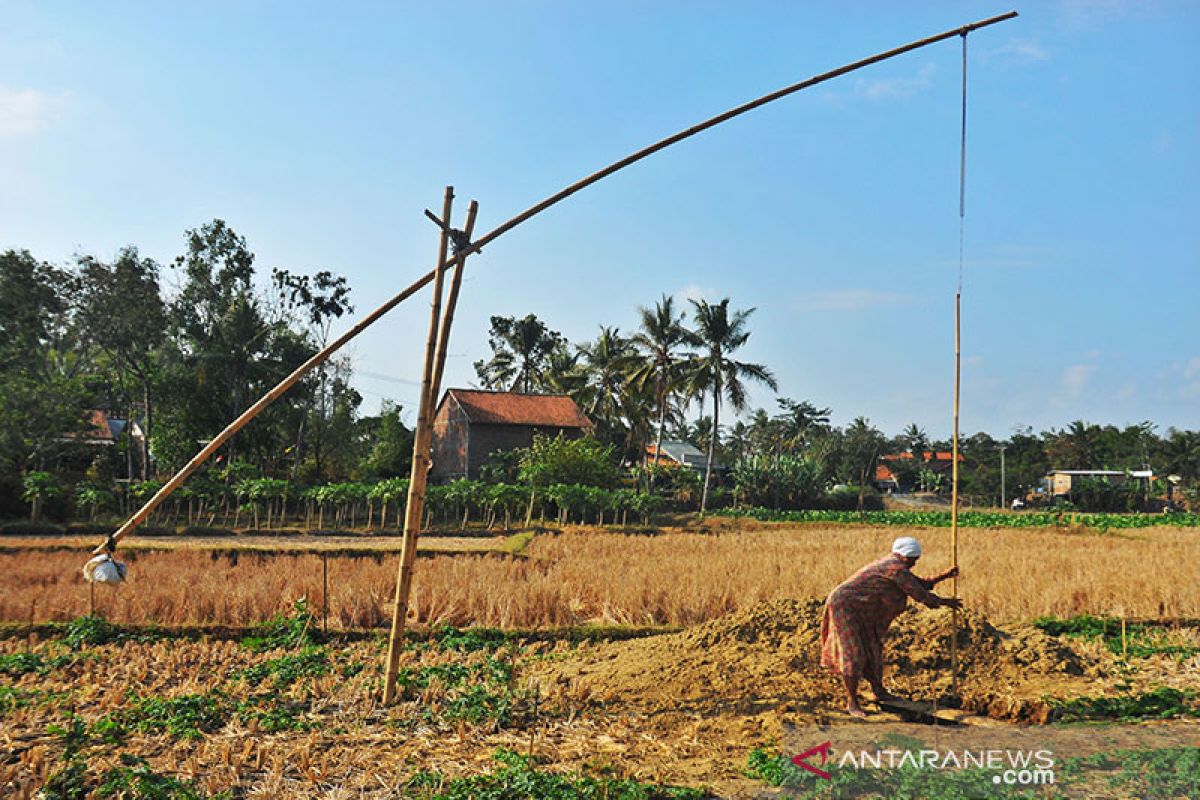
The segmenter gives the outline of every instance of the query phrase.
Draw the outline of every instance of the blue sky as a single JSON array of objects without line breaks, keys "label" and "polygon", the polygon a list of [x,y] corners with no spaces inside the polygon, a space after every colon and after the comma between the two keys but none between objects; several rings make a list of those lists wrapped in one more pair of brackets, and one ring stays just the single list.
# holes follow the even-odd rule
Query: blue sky
[{"label": "blue sky", "polygon": [[[1193,2],[1099,2],[735,3],[40,3],[0,2],[0,248],[17,247],[59,263],[80,252],[107,257],[128,243],[167,264],[182,248],[183,231],[220,216],[248,239],[261,269],[332,270],[348,277],[360,315],[433,266],[437,236],[421,210],[438,208],[444,185],[456,186],[460,216],[471,197],[481,202],[479,229],[485,231],[583,175],[668,134],[756,96],[877,52],[1016,7],[1020,18],[972,34],[963,341],[962,430],[1006,436],[1018,425],[1045,431],[1078,420],[1200,428],[1200,4]],[[665,293],[757,308],[743,357],[772,367],[783,395],[832,407],[837,425],[862,415],[891,435],[913,421],[938,438],[950,432],[953,373],[953,298],[957,277],[960,48],[953,39],[807,90],[678,145],[579,194],[502,238],[470,263],[447,369],[448,385],[470,384],[473,360],[487,356],[487,316],[535,314],[576,342],[595,335],[601,323],[632,329],[638,307]],[[402,305],[350,348],[368,407],[389,396],[413,409],[429,306],[425,299]],[[752,404],[774,406],[770,391],[755,390]]]}]

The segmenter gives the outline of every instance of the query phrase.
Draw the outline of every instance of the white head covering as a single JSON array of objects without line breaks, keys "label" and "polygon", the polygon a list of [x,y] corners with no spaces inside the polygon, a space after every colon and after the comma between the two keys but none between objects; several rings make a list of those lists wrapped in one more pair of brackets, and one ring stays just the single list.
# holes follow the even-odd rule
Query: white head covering
[{"label": "white head covering", "polygon": [[900,537],[893,542],[892,549],[892,553],[908,557],[920,557],[922,554],[922,549],[920,544],[916,538],[910,537]]}]

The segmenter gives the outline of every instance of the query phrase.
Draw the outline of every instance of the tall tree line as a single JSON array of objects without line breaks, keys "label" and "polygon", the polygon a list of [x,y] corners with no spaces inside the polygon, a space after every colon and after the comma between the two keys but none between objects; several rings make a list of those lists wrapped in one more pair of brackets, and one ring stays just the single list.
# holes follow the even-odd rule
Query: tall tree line
[{"label": "tall tree line", "polygon": [[[0,420],[0,503],[11,513],[24,478],[33,473],[58,474],[63,482],[106,482],[118,474],[140,480],[180,466],[242,410],[325,344],[331,322],[352,310],[346,279],[324,270],[308,276],[277,268],[260,277],[247,241],[220,219],[185,233],[181,254],[165,267],[129,246],[110,259],[80,254],[69,265],[52,265],[23,250],[0,253],[0,397],[6,412]],[[362,398],[349,386],[350,363],[336,360],[308,376],[293,391],[267,409],[223,448],[214,463],[254,462],[267,475],[315,481],[371,470],[383,477],[404,473],[410,457],[398,406],[386,407],[381,415],[365,418],[357,412]],[[130,436],[128,426],[114,449],[94,446],[96,409],[115,419],[130,420],[146,434],[143,442]]]}]

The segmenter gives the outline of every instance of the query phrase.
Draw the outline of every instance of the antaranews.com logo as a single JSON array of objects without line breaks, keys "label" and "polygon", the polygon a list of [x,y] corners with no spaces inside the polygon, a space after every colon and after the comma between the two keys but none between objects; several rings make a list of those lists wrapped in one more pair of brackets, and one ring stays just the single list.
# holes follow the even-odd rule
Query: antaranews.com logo
[{"label": "antaranews.com logo", "polygon": [[832,741],[826,741],[792,757],[792,763],[824,780],[832,780],[834,775],[824,767],[835,765],[838,770],[978,770],[991,773],[991,782],[998,786],[1041,786],[1054,784],[1056,760],[1052,751],[1044,749],[903,749],[891,747],[873,749],[846,750],[834,758]]}]

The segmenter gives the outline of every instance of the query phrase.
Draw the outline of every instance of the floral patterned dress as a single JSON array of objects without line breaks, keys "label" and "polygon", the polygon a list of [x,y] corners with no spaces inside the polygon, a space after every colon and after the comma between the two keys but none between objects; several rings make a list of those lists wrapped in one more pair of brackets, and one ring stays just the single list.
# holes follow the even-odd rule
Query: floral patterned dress
[{"label": "floral patterned dress", "polygon": [[914,576],[901,557],[892,554],[868,565],[833,590],[827,600],[821,627],[821,665],[846,677],[865,677],[872,681],[881,681],[883,672],[883,647],[890,624],[905,609],[909,596],[929,607],[936,607],[938,599],[931,591],[934,582]]}]

